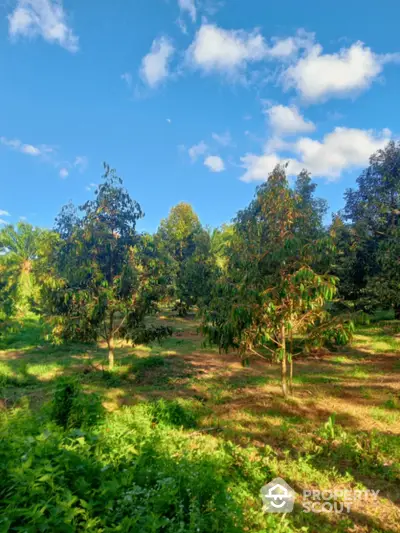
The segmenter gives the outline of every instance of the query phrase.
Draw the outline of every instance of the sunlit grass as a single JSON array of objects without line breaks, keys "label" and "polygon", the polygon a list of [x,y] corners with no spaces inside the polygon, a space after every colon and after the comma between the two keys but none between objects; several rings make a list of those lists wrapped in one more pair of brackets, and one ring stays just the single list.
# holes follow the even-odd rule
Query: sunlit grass
[{"label": "sunlit grass", "polygon": [[400,422],[400,410],[399,412],[395,412],[389,411],[388,410],[381,407],[375,407],[370,410],[371,417],[380,422],[383,422],[389,424],[393,424],[399,422]]},{"label": "sunlit grass", "polygon": [[[38,321],[29,322],[2,341],[0,356],[0,391],[7,409],[19,405],[25,396],[35,411],[50,400],[60,378],[73,375],[82,385],[85,393],[96,393],[100,395],[107,410],[114,413],[108,425],[122,419],[125,405],[134,411],[146,401],[161,398],[170,401],[180,397],[202,405],[203,413],[198,422],[199,436],[191,429],[189,442],[194,446],[201,442],[224,446],[231,442],[240,450],[255,446],[262,455],[263,475],[252,488],[255,502],[261,484],[271,476],[280,475],[299,490],[306,488],[331,489],[375,486],[389,492],[392,499],[399,498],[400,474],[396,465],[400,465],[400,416],[396,372],[400,383],[400,362],[391,357],[394,352],[400,355],[399,322],[376,323],[358,328],[354,343],[341,351],[319,358],[299,358],[295,363],[294,386],[295,398],[285,401],[281,396],[278,365],[265,363],[256,358],[247,369],[241,366],[240,359],[233,354],[218,354],[218,350],[205,347],[194,319],[177,319],[168,314],[157,318],[176,327],[174,336],[149,346],[132,346],[125,342],[117,343],[115,369],[110,372],[107,367],[107,348],[103,345],[70,345],[52,346],[39,336],[42,326]],[[290,524],[313,531],[332,533],[350,530],[355,522],[360,531],[385,531],[385,524],[367,509],[357,509],[358,515],[351,516],[341,530],[337,517],[331,516],[322,521],[295,511],[289,518]],[[379,499],[377,510],[394,521],[394,505],[389,497]],[[325,427],[329,418],[335,411],[334,438],[328,438]],[[385,353],[392,364],[390,369],[393,386],[380,380],[386,376]],[[375,524],[374,529],[364,529],[365,523],[359,517],[363,514]],[[239,468],[243,468],[239,451],[235,451]],[[175,454],[187,453],[182,444]],[[184,430],[181,435],[184,442],[189,430]]]}]

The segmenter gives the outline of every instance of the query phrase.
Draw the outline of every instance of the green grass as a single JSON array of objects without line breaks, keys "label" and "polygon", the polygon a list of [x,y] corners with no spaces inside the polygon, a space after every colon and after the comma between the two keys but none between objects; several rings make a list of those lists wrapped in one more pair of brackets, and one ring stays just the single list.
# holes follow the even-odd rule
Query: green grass
[{"label": "green grass", "polygon": [[[35,316],[14,326],[0,342],[0,531],[55,531],[195,533],[276,532],[331,533],[353,531],[374,533],[399,531],[400,469],[400,421],[399,398],[400,365],[392,354],[400,354],[397,337],[400,324],[390,319],[359,326],[353,347],[322,359],[300,358],[295,362],[295,398],[285,401],[281,396],[278,366],[255,360],[249,368],[242,367],[234,354],[223,355],[204,346],[194,318],[178,319],[168,314],[157,320],[176,327],[179,334],[151,346],[120,345],[116,350],[116,365],[112,373],[106,369],[107,347],[91,345],[52,346],[43,339],[44,325]],[[300,494],[303,489],[378,489],[382,492],[373,510],[362,504],[345,516],[308,514],[302,512],[300,495],[293,513],[284,517],[262,513],[259,489],[277,475],[283,478]],[[65,383],[72,379],[77,387],[65,394]]]},{"label": "green grass", "polygon": [[398,422],[400,422],[400,411],[396,412],[388,411],[384,408],[380,407],[375,407],[371,409],[371,415],[374,419],[378,421],[383,422],[389,425]]}]

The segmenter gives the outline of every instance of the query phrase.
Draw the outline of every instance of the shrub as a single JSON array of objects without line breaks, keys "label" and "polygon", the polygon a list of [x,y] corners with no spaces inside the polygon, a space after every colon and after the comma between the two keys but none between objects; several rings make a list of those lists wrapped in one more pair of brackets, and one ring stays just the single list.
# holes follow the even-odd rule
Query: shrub
[{"label": "shrub", "polygon": [[[302,530],[290,525],[285,517],[266,516],[261,510],[260,487],[271,474],[264,457],[254,448],[243,450],[234,445],[226,445],[206,435],[188,436],[182,431],[163,424],[153,425],[154,414],[179,412],[168,403],[162,408],[160,402],[155,402],[149,410],[149,403],[123,409],[106,417],[105,424],[95,432],[76,429],[66,431],[46,420],[45,412],[34,416],[27,412],[15,411],[0,423],[0,531],[43,531],[99,533],[109,531],[151,533],[233,533],[270,531],[293,533]],[[71,387],[64,394],[73,406],[81,394],[79,388]]]},{"label": "shrub", "polygon": [[59,383],[55,392],[52,404],[52,419],[59,425],[65,429],[78,428],[85,428],[94,426],[103,418],[104,412],[100,397],[95,394],[86,394],[82,392],[80,384],[74,380],[63,379]]},{"label": "shrub", "polygon": [[149,403],[149,413],[155,423],[171,426],[189,428],[196,427],[201,411],[205,409],[200,402],[188,400],[178,400],[168,401],[161,399],[155,402]]}]

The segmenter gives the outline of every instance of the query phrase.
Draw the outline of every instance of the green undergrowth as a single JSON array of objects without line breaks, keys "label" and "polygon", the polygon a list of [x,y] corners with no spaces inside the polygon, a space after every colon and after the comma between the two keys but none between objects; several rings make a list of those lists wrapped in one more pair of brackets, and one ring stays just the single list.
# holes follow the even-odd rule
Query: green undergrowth
[{"label": "green undergrowth", "polygon": [[[26,405],[2,415],[0,449],[0,531],[23,531],[27,533],[42,531],[73,532],[77,531],[155,532],[176,533],[265,531],[290,532],[299,531],[284,518],[263,515],[258,494],[260,488],[271,475],[266,456],[252,448],[244,450],[234,445],[194,431],[199,415],[193,405],[182,403],[143,403],[97,420],[95,425],[82,417],[70,424],[65,412],[75,412],[81,404],[83,412],[87,412],[80,390],[72,390],[65,383],[57,392],[52,404],[33,414]],[[70,406],[60,413],[62,401]],[[192,432],[184,432],[180,427],[193,427]]]},{"label": "green undergrowth", "polygon": [[[209,413],[201,401],[185,399],[148,401],[106,415],[96,394],[85,394],[78,383],[71,380],[60,380],[52,401],[33,413],[25,400],[20,407],[1,413],[0,424],[0,531],[33,533],[38,531],[79,532],[207,533],[212,532],[241,533],[245,531],[255,533],[276,532],[281,533],[323,531],[341,531],[335,523],[321,523],[299,511],[287,517],[263,514],[259,494],[261,486],[280,474],[296,487],[317,485],[322,488],[338,483],[353,486],[360,474],[372,476],[390,488],[400,482],[399,450],[394,438],[377,434],[350,434],[337,424],[334,415],[303,443],[303,451],[289,450],[283,455],[271,446],[243,448],[225,439],[207,433],[202,421]],[[336,470],[339,463],[347,466],[342,472]]]}]

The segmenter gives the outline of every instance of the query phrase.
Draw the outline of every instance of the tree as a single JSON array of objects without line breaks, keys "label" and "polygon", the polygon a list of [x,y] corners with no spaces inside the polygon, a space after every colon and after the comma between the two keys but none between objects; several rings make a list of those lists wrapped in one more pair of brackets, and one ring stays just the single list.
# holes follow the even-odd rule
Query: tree
[{"label": "tree", "polygon": [[234,236],[234,224],[224,224],[219,228],[214,229],[211,235],[211,253],[214,258],[216,266],[223,271],[225,271],[227,267],[229,258],[230,249]]},{"label": "tree", "polygon": [[154,303],[158,297],[157,282],[154,277],[155,266],[151,256],[152,240],[136,233],[136,223],[143,215],[140,205],[129,196],[115,170],[105,164],[104,182],[96,189],[96,198],[75,210],[71,205],[64,207],[56,222],[56,230],[59,235],[59,244],[50,251],[47,272],[42,273],[42,294],[44,309],[54,323],[53,334],[62,339],[78,339],[84,341],[95,341],[102,339],[107,343],[109,368],[113,369],[115,338],[124,338],[136,342],[149,341],[171,333],[169,328],[147,327],[144,321],[146,314],[154,310]]},{"label": "tree", "polygon": [[357,178],[358,189],[348,189],[345,195],[346,203],[343,216],[345,220],[349,222],[352,236],[351,243],[352,252],[355,256],[356,267],[348,273],[349,283],[353,286],[352,297],[360,301],[361,306],[367,310],[379,306],[386,308],[393,307],[398,318],[400,318],[400,304],[398,293],[400,286],[399,270],[397,266],[398,260],[398,252],[397,241],[400,224],[400,143],[392,141],[383,149],[378,151],[370,157],[370,166]]},{"label": "tree", "polygon": [[342,342],[347,340],[351,328],[330,317],[325,303],[333,300],[336,290],[336,279],[330,275],[314,271],[313,264],[331,248],[331,244],[326,237],[316,240],[298,230],[308,222],[309,209],[302,209],[300,196],[289,188],[284,167],[278,166],[263,185],[258,188],[255,198],[245,210],[239,212],[235,220],[234,240],[227,273],[216,286],[214,297],[209,309],[204,311],[203,329],[211,342],[219,345],[220,349],[236,348],[246,358],[251,354],[261,357],[271,355],[280,361],[282,392],[287,397],[292,387],[293,363],[293,336],[302,334],[304,343],[320,343],[322,338]]},{"label": "tree", "polygon": [[33,264],[38,257],[42,239],[45,232],[25,222],[19,222],[16,226],[10,225],[5,226],[0,232],[0,283],[3,287],[3,295],[8,294],[7,298],[3,298],[8,315],[15,311],[20,313],[24,313],[30,310],[35,294],[35,287],[34,278],[32,274]]},{"label": "tree", "polygon": [[214,258],[211,253],[211,242],[209,232],[202,231],[194,237],[194,243],[193,252],[181,263],[179,273],[176,282],[176,293],[183,307],[184,312],[192,306],[196,305],[201,306],[207,305],[211,292],[215,269]]},{"label": "tree", "polygon": [[304,237],[311,239],[316,239],[324,235],[323,217],[326,215],[328,208],[326,200],[314,196],[317,185],[313,183],[309,172],[303,170],[297,177],[294,185],[295,201],[295,206],[303,215],[297,219],[297,231]]},{"label": "tree", "polygon": [[176,261],[181,262],[193,253],[195,245],[194,238],[203,231],[198,217],[190,204],[182,202],[172,208],[167,218],[161,221],[158,233],[168,250]]},{"label": "tree", "polygon": [[173,282],[170,288],[170,292],[177,301],[175,306],[180,315],[185,315],[190,307],[198,303],[200,298],[208,291],[209,266],[208,261],[210,253],[210,238],[208,234],[202,227],[198,217],[190,204],[181,203],[172,208],[167,218],[161,221],[156,237],[162,253],[169,253],[175,265],[175,274],[172,278]]}]

